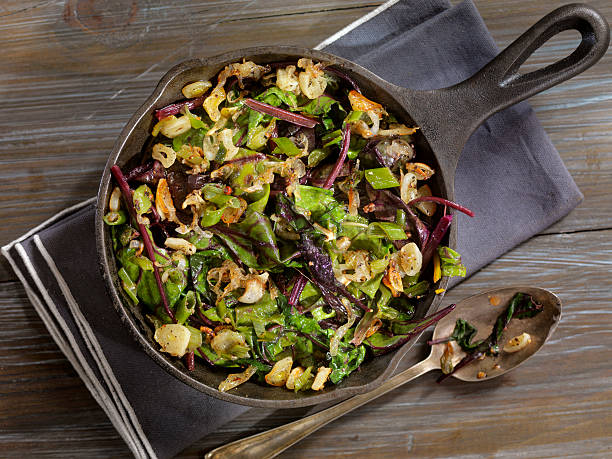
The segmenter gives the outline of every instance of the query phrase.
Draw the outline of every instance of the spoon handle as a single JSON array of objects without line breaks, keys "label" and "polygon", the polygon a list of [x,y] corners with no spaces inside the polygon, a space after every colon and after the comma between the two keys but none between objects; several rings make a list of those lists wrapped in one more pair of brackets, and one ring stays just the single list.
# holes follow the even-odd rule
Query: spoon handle
[{"label": "spoon handle", "polygon": [[439,363],[431,356],[393,377],[372,391],[352,397],[329,408],[288,424],[218,447],[205,455],[205,459],[216,459],[232,457],[265,459],[274,457],[312,433],[336,419],[408,382],[433,369],[439,368]]}]

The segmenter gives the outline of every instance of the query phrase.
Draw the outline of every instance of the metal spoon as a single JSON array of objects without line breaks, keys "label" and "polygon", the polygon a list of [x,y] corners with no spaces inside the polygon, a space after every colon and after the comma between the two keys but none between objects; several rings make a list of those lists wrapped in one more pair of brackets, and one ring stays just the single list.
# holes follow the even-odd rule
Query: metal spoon
[{"label": "metal spoon", "polygon": [[[532,341],[526,348],[514,353],[501,352],[496,358],[489,357],[473,362],[458,370],[452,376],[463,381],[482,381],[497,377],[515,368],[538,351],[555,330],[561,316],[561,303],[558,297],[548,290],[532,287],[516,286],[492,290],[467,298],[457,304],[456,308],[436,324],[432,340],[449,337],[458,318],[465,319],[478,329],[477,340],[488,336],[498,316],[508,305],[511,298],[519,291],[528,294],[544,306],[543,311],[533,318],[511,321],[503,336],[502,346],[511,338],[525,332],[530,335]],[[206,454],[205,459],[233,457],[248,458],[272,458],[302,439],[334,420],[431,370],[440,369],[440,360],[445,348],[445,344],[436,344],[431,347],[430,355],[424,360],[391,378],[376,389],[364,394],[355,396],[319,412],[288,424],[233,442],[215,449]]]}]

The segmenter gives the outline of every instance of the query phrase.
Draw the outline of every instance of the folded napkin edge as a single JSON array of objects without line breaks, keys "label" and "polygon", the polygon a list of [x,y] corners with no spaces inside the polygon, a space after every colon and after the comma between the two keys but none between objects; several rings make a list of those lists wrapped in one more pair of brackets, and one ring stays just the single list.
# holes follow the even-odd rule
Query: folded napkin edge
[{"label": "folded napkin edge", "polygon": [[[68,327],[37,275],[36,271],[21,242],[29,237],[33,233],[41,230],[58,220],[92,202],[96,198],[92,198],[61,211],[42,223],[25,235],[4,246],[0,250],[11,266],[23,286],[30,301],[46,327],[57,346],[71,364],[92,396],[108,417],[114,427],[136,457],[147,457],[141,444],[134,438],[135,434],[123,420],[116,405],[111,400],[92,369],[88,364]],[[14,248],[37,287],[42,287],[39,291],[44,297],[47,307],[43,302],[9,251]],[[151,457],[157,457],[154,453]]]},{"label": "folded napkin edge", "polygon": [[43,243],[38,234],[33,237],[34,243],[47,264],[49,269],[54,276],[82,337],[93,356],[98,363],[98,367],[115,402],[119,408],[120,413],[127,426],[131,427],[135,430],[135,434],[141,441],[144,447],[151,456],[155,457],[156,455],[144,432],[140,423],[129,401],[125,395],[91,327],[82,312],[67,283]]}]

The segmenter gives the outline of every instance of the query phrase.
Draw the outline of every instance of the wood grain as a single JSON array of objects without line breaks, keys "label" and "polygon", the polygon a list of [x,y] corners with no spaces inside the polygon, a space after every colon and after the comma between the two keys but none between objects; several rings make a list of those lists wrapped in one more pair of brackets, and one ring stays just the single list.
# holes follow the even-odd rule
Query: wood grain
[{"label": "wood grain", "polygon": [[[556,291],[564,302],[564,317],[553,339],[526,365],[500,379],[474,385],[452,381],[437,387],[433,373],[337,421],[285,453],[284,457],[334,457],[352,454],[358,457],[520,457],[612,457],[612,371],[607,361],[612,345],[612,281],[609,274],[612,263],[612,201],[609,197],[612,187],[612,58],[609,52],[598,65],[576,78],[533,98],[531,103],[585,197],[584,202],[565,219],[483,269],[447,295],[449,303],[491,287],[527,282]],[[94,195],[106,156],[122,126],[152,90],[161,75],[177,62],[202,54],[212,54],[254,44],[284,43],[313,46],[382,2],[353,0],[192,2],[138,1],[136,12],[126,6],[131,2],[88,1],[10,1],[0,4],[0,37],[3,43],[3,64],[0,74],[0,190],[0,245],[8,242],[61,209]],[[49,336],[3,259],[0,268],[0,444],[3,457],[128,457],[129,451]],[[562,2],[550,0],[480,0],[475,2],[498,45],[503,48],[533,23]],[[305,411],[253,410],[184,451],[182,457],[200,457],[201,451],[294,419]],[[525,65],[529,70],[569,54],[578,40],[568,32],[550,42]],[[612,4],[606,0],[589,2],[612,19]],[[422,345],[405,363],[405,367],[426,352]]]}]

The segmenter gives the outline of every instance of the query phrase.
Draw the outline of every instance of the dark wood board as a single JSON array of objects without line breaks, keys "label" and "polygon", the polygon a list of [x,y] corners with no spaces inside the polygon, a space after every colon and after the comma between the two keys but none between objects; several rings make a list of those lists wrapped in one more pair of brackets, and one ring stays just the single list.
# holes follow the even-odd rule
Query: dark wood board
[{"label": "dark wood board", "polygon": [[[564,302],[564,317],[553,339],[528,364],[500,379],[474,385],[453,381],[437,386],[431,373],[336,422],[285,453],[284,457],[333,457],[351,454],[357,457],[461,457],[519,456],[540,457],[610,457],[612,453],[612,373],[607,357],[612,349],[612,282],[609,272],[612,265],[612,86],[612,58],[609,52],[599,64],[576,78],[531,99],[532,105],[586,199],[566,218],[480,271],[447,295],[448,303],[489,288],[522,282],[552,289]],[[138,13],[122,13],[116,2],[98,1],[95,6],[104,14],[74,17],[76,0],[60,1],[5,1],[0,7],[0,37],[3,43],[3,64],[0,75],[0,244],[5,244],[63,208],[94,195],[106,155],[125,122],[171,65],[193,56],[216,53],[253,44],[282,43],[312,46],[382,3],[375,1],[338,0],[302,2],[287,1],[173,2],[140,1]],[[124,457],[130,452],[54,343],[4,260],[0,266],[0,445],[3,457]],[[483,0],[475,2],[499,47],[505,46],[543,15],[563,3],[550,0]],[[265,410],[248,413],[185,451],[183,457],[199,457],[204,449],[290,421],[300,414]],[[530,69],[569,54],[578,40],[568,32],[549,43],[526,64]],[[132,21],[129,34],[103,34],[122,21]],[[612,19],[612,4],[606,0],[589,2]],[[421,345],[406,366],[426,352]]]}]

